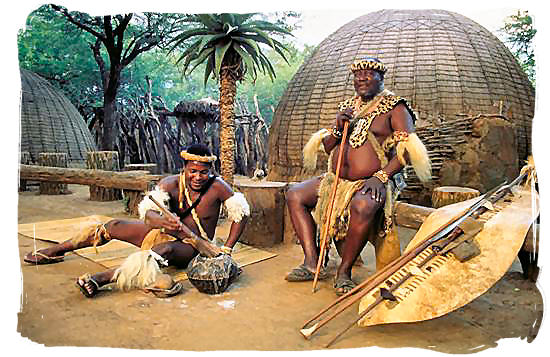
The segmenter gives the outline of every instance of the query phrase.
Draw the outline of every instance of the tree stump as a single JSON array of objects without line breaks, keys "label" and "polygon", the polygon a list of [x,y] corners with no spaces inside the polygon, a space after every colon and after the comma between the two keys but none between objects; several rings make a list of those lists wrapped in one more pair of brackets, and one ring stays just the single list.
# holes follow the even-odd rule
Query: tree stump
[{"label": "tree stump", "polygon": [[244,194],[250,206],[250,216],[239,242],[259,247],[269,247],[283,242],[283,226],[285,202],[285,193],[287,184],[282,182],[262,182],[256,183],[236,184],[238,190]]},{"label": "tree stump", "polygon": [[[120,171],[117,151],[94,151],[92,152],[87,152],[87,157],[86,161],[88,169],[98,169],[108,171]],[[94,185],[89,185],[90,199],[92,201],[113,201],[122,199],[122,193],[120,189],[110,188]]]},{"label": "tree stump", "polygon": [[[38,165],[42,166],[55,167],[61,167],[66,168],[68,160],[67,161],[68,155],[65,153],[39,153],[38,158]],[[39,190],[39,194],[54,195],[66,194],[69,193],[68,184],[64,183],[48,182],[40,182]]]},{"label": "tree stump", "polygon": [[139,217],[138,206],[142,200],[144,196],[144,191],[130,190],[124,190],[124,206],[125,210],[129,215]]},{"label": "tree stump", "polygon": [[[32,163],[32,159],[30,153],[31,152],[25,151],[21,152],[20,153],[20,164],[23,164],[28,165]],[[19,185],[19,192],[26,191],[27,191],[27,180],[21,179],[20,178]]]},{"label": "tree stump", "polygon": [[478,190],[471,188],[455,186],[440,186],[442,187],[435,188],[432,193],[432,206],[435,208],[439,208],[451,204],[468,200],[479,196],[481,194]]}]

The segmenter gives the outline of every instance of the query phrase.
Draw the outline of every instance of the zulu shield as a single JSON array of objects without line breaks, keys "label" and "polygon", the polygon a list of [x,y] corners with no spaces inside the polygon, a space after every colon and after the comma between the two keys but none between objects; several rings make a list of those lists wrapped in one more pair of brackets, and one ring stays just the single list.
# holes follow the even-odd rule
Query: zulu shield
[{"label": "zulu shield", "polygon": [[[364,326],[390,323],[422,321],[441,316],[465,305],[485,292],[499,280],[511,266],[521,247],[529,227],[538,214],[538,194],[528,188],[516,187],[513,194],[509,194],[494,204],[485,206],[490,209],[480,216],[476,222],[464,222],[463,229],[465,237],[441,249],[437,245],[428,247],[362,298],[359,308],[359,313],[364,315],[358,324]],[[405,250],[405,253],[432,234],[432,232],[458,213],[463,211],[476,202],[478,198],[439,208],[427,218]],[[462,253],[469,244],[466,256]],[[445,236],[439,241],[444,242]]]}]

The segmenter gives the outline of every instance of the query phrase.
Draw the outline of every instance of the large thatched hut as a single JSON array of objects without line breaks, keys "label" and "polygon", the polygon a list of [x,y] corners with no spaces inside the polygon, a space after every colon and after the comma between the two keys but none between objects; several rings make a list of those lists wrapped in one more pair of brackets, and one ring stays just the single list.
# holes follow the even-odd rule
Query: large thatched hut
[{"label": "large thatched hut", "polygon": [[[461,118],[469,118],[464,131],[456,134],[470,135],[472,119],[479,114],[496,115],[512,123],[517,154],[512,164],[515,170],[531,150],[530,132],[534,109],[534,89],[509,50],[490,32],[480,25],[460,14],[442,10],[382,10],[361,16],[343,26],[323,41],[299,69],[289,84],[276,110],[270,134],[269,151],[268,179],[288,181],[304,179],[301,150],[312,133],[323,127],[330,127],[335,117],[338,102],[355,95],[349,65],[357,58],[366,55],[379,57],[388,67],[385,79],[385,87],[406,98],[418,115],[417,127],[440,128],[442,124],[455,123],[444,130],[460,127]],[[451,133],[431,141],[430,152],[455,136]],[[439,177],[439,170],[444,163],[442,158],[434,157],[434,171],[436,182]],[[326,163],[320,160],[318,173],[326,168]],[[489,183],[478,183],[479,189],[485,189]]]},{"label": "large thatched hut", "polygon": [[66,153],[69,165],[74,166],[85,166],[86,152],[96,150],[96,146],[83,118],[68,98],[44,79],[36,74],[21,68],[21,123],[20,151],[29,152],[32,161],[36,162],[39,153]]}]

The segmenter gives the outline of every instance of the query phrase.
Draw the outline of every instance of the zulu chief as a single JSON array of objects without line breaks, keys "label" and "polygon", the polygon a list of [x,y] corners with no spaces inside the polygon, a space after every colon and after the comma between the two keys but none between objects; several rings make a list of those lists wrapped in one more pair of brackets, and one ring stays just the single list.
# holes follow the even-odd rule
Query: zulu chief
[{"label": "zulu chief", "polygon": [[[305,167],[311,169],[316,167],[317,155],[320,150],[329,154],[328,172],[322,175],[294,185],[288,190],[287,203],[292,223],[304,252],[304,262],[285,277],[289,282],[313,280],[319,257],[319,247],[315,239],[317,223],[323,230],[330,201],[330,191],[334,181],[339,150],[344,150],[337,192],[327,238],[333,240],[342,259],[335,276],[334,286],[337,296],[349,291],[356,285],[351,278],[352,266],[369,240],[375,247],[377,264],[377,270],[400,255],[399,241],[394,233],[394,226],[391,213],[393,197],[394,178],[408,163],[412,164],[419,178],[424,181],[431,178],[431,165],[425,148],[414,132],[415,115],[405,100],[384,89],[385,64],[375,58],[365,57],[353,63],[351,68],[356,96],[341,102],[332,129],[322,129],[313,134],[303,150]],[[349,122],[349,135],[346,141],[342,142],[344,122]],[[319,280],[328,278],[327,271],[320,269]]]},{"label": "zulu chief", "polygon": [[[152,192],[148,193],[138,207],[141,220],[113,219],[104,223],[91,224],[69,240],[51,247],[27,254],[24,259],[27,263],[40,264],[56,263],[63,260],[65,253],[85,247],[102,245],[113,239],[125,241],[141,248],[141,251],[130,255],[120,267],[91,275],[85,274],[77,279],[77,285],[85,296],[90,297],[94,296],[100,287],[111,282],[116,282],[120,289],[144,288],[154,283],[160,276],[160,265],[172,265],[184,269],[199,252],[193,245],[182,241],[187,237],[183,225],[194,234],[207,240],[213,239],[222,203],[228,212],[228,219],[232,221],[229,234],[220,252],[230,255],[234,246],[243,232],[247,218],[250,214],[250,208],[243,194],[234,192],[228,184],[212,173],[212,163],[217,159],[205,145],[195,144],[180,153],[185,163],[181,175],[174,175],[163,178]],[[164,214],[158,203],[166,210],[176,215]]]}]

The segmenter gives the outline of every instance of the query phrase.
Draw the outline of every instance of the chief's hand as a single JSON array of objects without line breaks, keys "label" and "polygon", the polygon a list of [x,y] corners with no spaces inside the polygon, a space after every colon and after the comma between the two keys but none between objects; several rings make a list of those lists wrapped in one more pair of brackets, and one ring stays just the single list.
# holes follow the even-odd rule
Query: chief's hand
[{"label": "chief's hand", "polygon": [[347,121],[349,122],[352,119],[353,115],[353,108],[349,108],[344,111],[341,111],[337,113],[335,123],[336,128],[340,131],[342,131],[344,127],[344,122]]},{"label": "chief's hand", "polygon": [[160,221],[161,227],[165,228],[167,230],[177,231],[181,230],[181,226],[182,224],[178,217],[172,217],[168,215],[162,215],[162,220]]},{"label": "chief's hand", "polygon": [[361,195],[370,195],[370,197],[378,203],[381,203],[385,197],[385,187],[383,183],[379,179],[375,177],[371,177],[367,179],[364,185],[360,191]]}]

